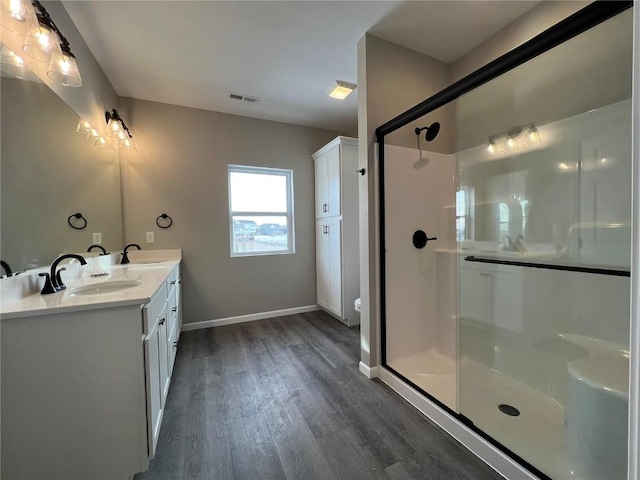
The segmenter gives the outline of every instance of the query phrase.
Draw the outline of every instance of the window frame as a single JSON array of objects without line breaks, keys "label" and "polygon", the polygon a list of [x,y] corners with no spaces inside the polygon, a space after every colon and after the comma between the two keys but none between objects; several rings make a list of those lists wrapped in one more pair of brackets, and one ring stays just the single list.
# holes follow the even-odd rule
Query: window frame
[{"label": "window frame", "polygon": [[[228,200],[229,220],[230,255],[232,258],[257,256],[278,255],[295,254],[294,200],[293,170],[289,169],[230,164],[227,164],[227,171]],[[232,200],[231,173],[237,173],[254,174],[276,176],[284,176],[286,180],[286,193],[287,211],[283,212],[247,211],[236,211],[232,210]],[[287,220],[287,250],[282,250],[259,251],[245,252],[238,252],[234,251],[234,218],[239,216],[264,217],[284,216]]]}]

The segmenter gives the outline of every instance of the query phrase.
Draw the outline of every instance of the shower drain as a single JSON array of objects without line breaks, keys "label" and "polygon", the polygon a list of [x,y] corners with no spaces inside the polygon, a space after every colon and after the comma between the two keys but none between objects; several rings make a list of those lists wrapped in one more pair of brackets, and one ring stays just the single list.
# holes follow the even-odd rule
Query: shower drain
[{"label": "shower drain", "polygon": [[516,408],[510,405],[506,404],[500,404],[498,407],[501,412],[507,415],[515,417],[520,415],[520,411]]}]

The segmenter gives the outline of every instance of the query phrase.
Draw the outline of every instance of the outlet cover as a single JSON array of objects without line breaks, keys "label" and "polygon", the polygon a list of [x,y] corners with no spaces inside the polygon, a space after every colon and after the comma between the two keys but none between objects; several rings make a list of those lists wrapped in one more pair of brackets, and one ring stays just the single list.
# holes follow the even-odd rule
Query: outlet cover
[{"label": "outlet cover", "polygon": [[155,242],[154,233],[155,232],[146,232],[146,242],[149,243],[153,243]]},{"label": "outlet cover", "polygon": [[94,233],[92,234],[93,240],[93,244],[96,244],[101,245],[102,243],[102,234],[100,233]]}]

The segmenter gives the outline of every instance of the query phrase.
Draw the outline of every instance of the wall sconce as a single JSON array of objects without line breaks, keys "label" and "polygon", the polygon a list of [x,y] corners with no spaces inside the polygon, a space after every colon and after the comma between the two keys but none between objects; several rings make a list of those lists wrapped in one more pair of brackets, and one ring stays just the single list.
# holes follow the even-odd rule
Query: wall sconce
[{"label": "wall sconce", "polygon": [[64,86],[77,87],[82,86],[82,79],[74,56],[71,51],[68,41],[53,21],[45,8],[40,1],[36,0],[32,3],[28,0],[0,0],[1,26],[16,35],[24,36],[23,49],[25,54],[39,62],[48,64],[47,73],[48,77]]},{"label": "wall sconce", "polygon": [[118,148],[122,148],[136,151],[137,150],[130,131],[116,110],[112,108],[112,112],[105,112],[105,117],[107,124],[107,130],[106,135],[110,138],[117,144]]},{"label": "wall sconce", "polygon": [[[512,127],[508,130],[495,134],[489,137],[487,147],[487,151],[489,155],[493,155],[497,153],[498,149],[496,145],[496,140],[504,137],[504,143],[501,152],[511,154],[522,148],[532,148],[542,146],[542,138],[534,123],[524,125]],[[522,133],[526,128],[526,134],[524,138],[519,138]]]}]

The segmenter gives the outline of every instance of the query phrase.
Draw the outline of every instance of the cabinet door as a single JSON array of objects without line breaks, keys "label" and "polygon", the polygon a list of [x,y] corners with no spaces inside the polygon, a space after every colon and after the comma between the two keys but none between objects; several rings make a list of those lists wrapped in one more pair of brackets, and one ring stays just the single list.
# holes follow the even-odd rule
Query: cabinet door
[{"label": "cabinet door", "polygon": [[487,278],[485,273],[475,268],[460,268],[460,316],[485,322],[488,321],[487,288]]},{"label": "cabinet door", "polygon": [[158,340],[159,362],[159,371],[161,390],[161,405],[163,409],[168,392],[170,381],[169,356],[167,322],[167,314],[166,308],[159,320],[158,325]]},{"label": "cabinet door", "polygon": [[317,285],[317,301],[318,305],[324,308],[328,308],[329,259],[329,250],[328,231],[326,223],[324,221],[316,222],[316,263]]},{"label": "cabinet door", "polygon": [[327,153],[327,195],[328,209],[327,216],[331,217],[341,215],[341,186],[340,163],[340,153],[339,146],[337,146]]},{"label": "cabinet door", "polygon": [[162,406],[162,396],[159,366],[159,354],[158,325],[156,323],[144,340],[145,369],[147,400],[147,413],[149,452],[149,457],[153,458],[157,443],[160,426]]},{"label": "cabinet door", "polygon": [[341,238],[342,222],[338,219],[327,219],[329,261],[328,262],[328,289],[327,308],[336,315],[342,318],[343,314],[342,309],[342,245]]},{"label": "cabinet door", "polygon": [[524,302],[522,273],[516,271],[515,273],[502,271],[498,271],[494,277],[494,287],[491,292],[492,314],[493,314],[492,323],[497,326],[521,333],[524,331],[524,315],[523,308]]},{"label": "cabinet door", "polygon": [[329,203],[328,196],[328,182],[327,159],[327,155],[325,154],[315,159],[314,163],[315,167],[315,198],[316,218],[322,218],[328,216],[328,207]]}]

